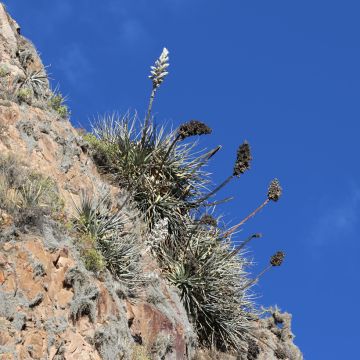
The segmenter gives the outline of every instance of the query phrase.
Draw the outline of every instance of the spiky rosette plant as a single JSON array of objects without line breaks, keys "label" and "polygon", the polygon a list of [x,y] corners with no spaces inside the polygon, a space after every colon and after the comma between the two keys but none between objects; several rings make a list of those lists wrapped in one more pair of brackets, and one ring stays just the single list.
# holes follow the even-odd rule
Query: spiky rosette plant
[{"label": "spiky rosette plant", "polygon": [[[141,140],[142,128],[136,114],[132,116],[128,114],[121,116],[115,114],[97,119],[93,126],[93,134],[85,136],[94,149],[93,156],[98,165],[104,172],[109,173],[118,184],[132,192],[134,198],[139,208],[145,216],[150,228],[160,219],[168,218],[171,231],[177,231],[184,225],[184,219],[193,206],[194,200],[202,196],[208,182],[208,173],[201,168],[207,162],[213,152],[195,152],[196,142],[184,142],[180,140],[180,130],[173,130],[167,131],[163,125],[157,129],[151,127],[151,141],[147,141],[146,146],[142,146]],[[205,124],[201,123],[203,127],[202,133],[199,128],[193,134],[189,133],[187,137],[209,133],[210,129]]]},{"label": "spiky rosette plant", "polygon": [[121,281],[133,290],[140,285],[144,283],[143,271],[141,267],[141,254],[142,248],[138,237],[134,234],[125,234],[114,233],[97,241],[97,248],[101,253],[105,260],[106,266],[109,270],[116,278],[117,280]]},{"label": "spiky rosette plant", "polygon": [[82,191],[80,201],[80,205],[75,205],[77,214],[74,220],[75,224],[75,228],[82,236],[80,246],[85,265],[88,269],[96,272],[102,270],[105,266],[119,280],[126,284],[128,288],[133,289],[144,281],[140,264],[141,250],[141,245],[136,235],[124,233],[124,226],[126,219],[123,213],[112,209],[111,199],[108,192],[97,198]]},{"label": "spiky rosette plant", "polygon": [[14,80],[14,85],[18,93],[26,91],[37,100],[45,100],[49,98],[50,94],[48,76],[44,70],[33,71],[27,70],[25,72],[25,77],[19,76]]},{"label": "spiky rosette plant", "polygon": [[246,268],[249,264],[241,252],[235,252],[229,241],[220,241],[220,230],[209,229],[205,226],[197,228],[197,233],[193,234],[187,244],[186,248],[180,247],[169,256],[167,249],[162,259],[162,266],[169,281],[179,289],[182,300],[188,314],[194,325],[201,343],[207,347],[215,347],[221,350],[240,350],[251,329],[251,323],[248,312],[253,310],[253,304],[248,287],[244,289],[244,285],[248,282]]},{"label": "spiky rosette plant", "polygon": [[85,192],[82,192],[80,198],[80,204],[75,206],[77,215],[75,217],[75,228],[81,233],[88,235],[95,241],[106,238],[114,233],[120,232],[123,230],[125,219],[120,212],[112,212],[111,205],[111,200],[108,192],[99,197],[95,197]]}]

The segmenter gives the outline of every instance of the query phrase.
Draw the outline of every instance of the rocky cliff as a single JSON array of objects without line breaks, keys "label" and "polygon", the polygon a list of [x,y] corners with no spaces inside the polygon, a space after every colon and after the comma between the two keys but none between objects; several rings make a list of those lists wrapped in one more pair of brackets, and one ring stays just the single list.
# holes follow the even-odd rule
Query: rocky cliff
[{"label": "rocky cliff", "polygon": [[[131,201],[119,207],[128,194],[99,172],[89,152],[89,145],[80,133],[72,127],[66,110],[50,88],[45,69],[32,43],[22,36],[20,28],[0,3],[0,195],[0,259],[0,359],[216,359],[302,359],[302,355],[292,341],[291,316],[272,309],[267,317],[253,317],[253,339],[247,341],[247,346],[241,354],[227,353],[201,348],[197,335],[184,307],[177,289],[169,284],[152,255],[145,246],[147,234],[142,218]],[[107,270],[91,271],[84,261],[82,249],[77,246],[80,237],[72,222],[76,207],[81,201],[81,193],[99,197],[104,192],[110,194],[112,207],[121,209],[121,215],[139,250],[135,261],[142,280],[136,291]],[[47,189],[47,197],[40,204],[39,197]],[[28,179],[36,179],[42,184],[37,187]]]}]

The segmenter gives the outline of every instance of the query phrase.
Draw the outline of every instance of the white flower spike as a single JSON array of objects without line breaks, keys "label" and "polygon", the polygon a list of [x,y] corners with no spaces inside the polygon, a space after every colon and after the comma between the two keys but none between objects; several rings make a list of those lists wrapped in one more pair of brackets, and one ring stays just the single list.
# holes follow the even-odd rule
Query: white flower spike
[{"label": "white flower spike", "polygon": [[166,70],[169,65],[169,52],[167,48],[163,48],[163,50],[159,58],[155,61],[155,65],[151,67],[151,75],[148,77],[152,80],[153,84],[153,89],[157,89],[161,84],[168,73]]}]

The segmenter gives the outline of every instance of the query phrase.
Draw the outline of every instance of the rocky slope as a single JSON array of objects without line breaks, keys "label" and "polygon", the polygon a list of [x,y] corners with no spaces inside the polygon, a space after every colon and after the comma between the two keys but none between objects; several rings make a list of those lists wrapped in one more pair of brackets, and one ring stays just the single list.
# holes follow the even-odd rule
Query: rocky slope
[{"label": "rocky slope", "polygon": [[[42,62],[32,44],[21,35],[20,27],[7,13],[5,7],[0,4],[0,155],[4,158],[9,155],[15,156],[19,164],[24,163],[26,167],[53,180],[62,203],[60,215],[46,214],[40,217],[29,215],[20,221],[0,204],[0,359],[185,359],[236,358],[235,356],[197,349],[196,337],[176,290],[167,284],[155,262],[145,249],[141,252],[141,264],[146,283],[136,294],[132,294],[106,271],[97,276],[85,269],[76,244],[76,235],[67,224],[82,191],[95,196],[105,189],[110,192],[115,203],[119,203],[124,195],[120,189],[112,186],[100,175],[88,154],[88,145],[62,113],[50,105],[51,93]],[[246,353],[237,357],[245,359],[302,359],[302,355],[294,344],[290,326],[291,316],[274,310],[266,319],[253,319],[257,329]],[[141,220],[133,220],[140,242],[144,242]],[[135,210],[129,205],[122,210],[130,220],[137,216]],[[29,91],[23,86],[28,81],[38,84]]]}]

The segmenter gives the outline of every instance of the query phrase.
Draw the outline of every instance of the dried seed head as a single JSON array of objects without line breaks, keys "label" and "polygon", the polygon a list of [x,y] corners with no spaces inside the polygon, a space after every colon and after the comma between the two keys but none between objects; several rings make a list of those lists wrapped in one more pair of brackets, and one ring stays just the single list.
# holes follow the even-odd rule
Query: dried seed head
[{"label": "dried seed head", "polygon": [[215,227],[217,227],[217,221],[212,215],[206,214],[200,219],[200,224],[207,225]]},{"label": "dried seed head", "polygon": [[239,146],[237,153],[237,157],[234,168],[233,175],[235,176],[239,176],[244,173],[244,172],[250,168],[250,163],[252,159],[251,153],[250,146],[246,140],[242,145]]},{"label": "dried seed head", "polygon": [[272,180],[269,186],[268,191],[268,199],[276,202],[277,201],[278,201],[282,194],[282,189],[280,185],[279,181],[276,177],[274,180]]},{"label": "dried seed head", "polygon": [[211,134],[212,130],[212,129],[208,127],[205,123],[196,120],[192,120],[188,122],[181,125],[178,130],[178,134],[182,140],[183,139],[184,139],[191,136]]},{"label": "dried seed head", "polygon": [[282,263],[284,259],[285,255],[285,253],[281,251],[278,251],[272,256],[270,260],[270,264],[273,266],[280,266]]},{"label": "dried seed head", "polygon": [[152,80],[153,84],[153,89],[155,89],[159,87],[168,73],[166,70],[169,65],[169,51],[165,48],[164,48],[160,56],[156,61],[154,66],[151,66],[151,75],[148,77]]}]

